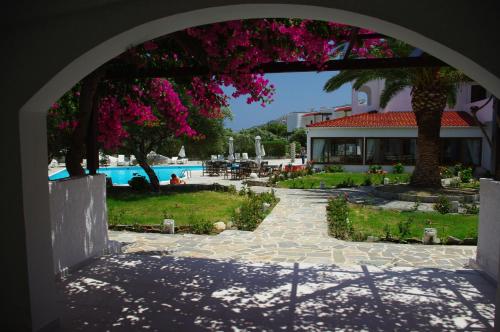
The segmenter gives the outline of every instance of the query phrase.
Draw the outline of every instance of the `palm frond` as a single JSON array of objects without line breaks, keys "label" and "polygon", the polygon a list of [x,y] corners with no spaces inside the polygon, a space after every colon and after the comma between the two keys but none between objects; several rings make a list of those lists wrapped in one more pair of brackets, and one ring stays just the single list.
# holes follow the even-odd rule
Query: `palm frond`
[{"label": "palm frond", "polygon": [[385,108],[391,99],[399,92],[410,85],[408,81],[409,80],[387,80],[385,84],[385,86],[380,96],[380,106],[381,108]]},{"label": "palm frond", "polygon": [[331,77],[325,84],[323,88],[324,92],[330,92],[334,91],[338,89],[343,85],[347,83],[351,82],[357,79],[359,75],[362,75],[362,71],[358,70],[342,70],[344,71],[340,71],[337,75]]}]

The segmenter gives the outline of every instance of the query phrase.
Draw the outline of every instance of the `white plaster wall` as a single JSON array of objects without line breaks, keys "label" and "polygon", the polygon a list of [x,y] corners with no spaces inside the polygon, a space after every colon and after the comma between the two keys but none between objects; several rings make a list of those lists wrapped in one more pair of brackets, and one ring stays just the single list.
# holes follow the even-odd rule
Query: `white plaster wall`
[{"label": "white plaster wall", "polygon": [[94,176],[87,176],[73,179],[54,181],[49,181],[49,196],[52,231],[52,240],[54,267],[54,274],[64,273],[69,268],[77,266],[90,258],[104,253],[108,247],[108,231],[106,197],[105,178],[104,174]]},{"label": "white plaster wall", "polygon": [[500,249],[500,205],[498,199],[500,196],[500,181],[494,181],[490,179],[481,179],[480,190],[480,211],[479,218],[478,241],[476,261],[480,268],[491,277],[498,281],[498,276]]},{"label": "white plaster wall", "polygon": [[[387,105],[382,111],[385,112],[403,112],[412,111],[411,100],[411,88],[407,88],[401,91],[392,98]],[[383,90],[382,88],[381,91]]]},{"label": "white plaster wall", "polygon": [[291,112],[293,113],[288,113],[287,116],[286,120],[287,122],[287,130],[288,132],[292,132],[296,129],[301,127],[301,113]]},{"label": "white plaster wall", "polygon": [[[378,137],[376,138],[385,137],[417,137],[417,128],[322,128],[310,127],[308,131],[308,140],[312,137]],[[482,137],[482,134],[479,128],[460,128],[457,127],[453,128],[441,128],[440,137]]]}]

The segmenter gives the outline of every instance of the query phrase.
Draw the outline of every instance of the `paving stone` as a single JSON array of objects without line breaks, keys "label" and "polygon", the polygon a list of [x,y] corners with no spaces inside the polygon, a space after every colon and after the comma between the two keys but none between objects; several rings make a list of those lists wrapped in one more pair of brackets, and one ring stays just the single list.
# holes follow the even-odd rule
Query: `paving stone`
[{"label": "paving stone", "polygon": [[[338,189],[327,191],[291,189],[276,189],[276,194],[281,200],[254,232],[234,230],[226,230],[217,235],[169,234],[147,234],[109,231],[110,240],[129,244],[121,249],[125,252],[158,251],[168,251],[171,255],[211,258],[221,258],[267,262],[301,262],[315,264],[340,264],[353,266],[360,263],[372,266],[406,266],[463,268],[470,258],[475,257],[476,246],[426,246],[409,244],[405,245],[389,243],[361,243],[342,241],[329,236],[326,221],[326,203],[329,196],[344,192]],[[350,199],[357,199],[379,204],[381,208],[398,207],[402,209],[408,207],[407,203],[385,201],[380,199],[372,200],[368,192],[354,188],[348,190]],[[269,189],[256,187],[255,191],[261,192]]]}]

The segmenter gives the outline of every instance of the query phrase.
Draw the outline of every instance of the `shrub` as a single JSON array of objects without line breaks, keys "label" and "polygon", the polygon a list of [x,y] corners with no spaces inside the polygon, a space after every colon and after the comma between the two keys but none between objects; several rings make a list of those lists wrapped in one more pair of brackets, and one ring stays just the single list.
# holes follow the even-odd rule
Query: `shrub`
[{"label": "shrub", "polygon": [[288,146],[288,142],[286,140],[280,139],[275,139],[277,140],[263,141],[262,143],[265,147],[266,152],[267,156],[269,156],[282,157],[286,155],[286,151]]},{"label": "shrub", "polygon": [[393,173],[396,174],[402,174],[404,171],[404,166],[400,163],[398,163],[393,166]]},{"label": "shrub", "polygon": [[440,175],[442,179],[451,178],[454,176],[454,168],[452,167],[440,166]]},{"label": "shrub", "polygon": [[382,173],[382,166],[378,165],[370,165],[369,168],[368,173],[373,174],[378,174]]},{"label": "shrub", "polygon": [[239,209],[234,212],[232,217],[233,221],[233,225],[237,227],[240,230],[253,231],[260,223],[264,217],[264,213],[261,202],[256,199],[246,199],[242,204]]},{"label": "shrub", "polygon": [[128,182],[129,185],[132,190],[137,191],[145,191],[150,189],[150,185],[145,176],[138,175],[134,175]]},{"label": "shrub", "polygon": [[463,204],[465,211],[466,214],[470,214],[475,215],[479,213],[479,208],[475,202],[474,202],[470,204]]},{"label": "shrub", "polygon": [[232,219],[232,223],[240,230],[253,231],[263,220],[270,209],[266,210],[263,207],[263,203],[267,203],[274,207],[278,200],[273,189],[269,192],[265,192],[260,194],[256,194],[252,191],[248,191],[248,196],[239,208],[233,212]]},{"label": "shrub", "polygon": [[386,240],[392,239],[392,236],[390,226],[389,224],[385,224],[383,228],[384,236]]},{"label": "shrub", "polygon": [[105,181],[107,190],[108,189],[109,189],[113,187],[112,178],[107,175],[106,174],[106,179]]},{"label": "shrub", "polygon": [[210,234],[213,230],[213,224],[211,221],[201,218],[201,219],[193,215],[192,215],[190,216],[189,217],[189,224],[191,227],[191,232],[195,234]]},{"label": "shrub", "polygon": [[399,237],[401,239],[405,238],[410,235],[410,227],[414,220],[410,217],[408,220],[404,221],[400,220],[398,223],[398,227]]},{"label": "shrub", "polygon": [[452,168],[451,166],[451,171],[452,171],[454,176],[459,176],[459,174],[463,169],[464,168],[462,164],[460,163],[455,164]]},{"label": "shrub", "polygon": [[443,196],[445,195],[441,195],[438,197],[438,201],[435,203],[433,208],[437,211],[442,214],[446,214],[450,212],[451,206],[451,204],[448,198],[449,197]]},{"label": "shrub", "polygon": [[459,173],[459,176],[462,183],[469,183],[472,178],[472,168],[468,167],[467,168],[463,168]]},{"label": "shrub", "polygon": [[231,186],[230,184],[227,188],[227,192],[231,194],[237,194],[237,191],[236,186],[231,184]]},{"label": "shrub", "polygon": [[349,177],[348,178],[342,181],[341,183],[337,184],[336,188],[346,188],[355,187],[356,185],[353,179]]},{"label": "shrub", "polygon": [[348,208],[347,199],[345,196],[339,195],[339,196],[328,199],[327,212],[327,217],[328,223],[329,233],[336,238],[341,239],[348,239],[353,235],[354,231],[353,227],[348,218]]},{"label": "shrub", "polygon": [[328,166],[325,166],[325,171],[329,173],[337,173],[344,172],[343,166],[341,165],[332,165]]},{"label": "shrub", "polygon": [[372,176],[365,176],[365,177],[362,184],[364,186],[371,186],[373,183],[371,177]]}]

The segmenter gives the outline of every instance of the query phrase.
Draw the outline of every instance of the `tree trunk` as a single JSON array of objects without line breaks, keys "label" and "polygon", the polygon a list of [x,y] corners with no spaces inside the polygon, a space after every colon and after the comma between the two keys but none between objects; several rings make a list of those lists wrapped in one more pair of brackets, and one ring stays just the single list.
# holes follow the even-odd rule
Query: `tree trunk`
[{"label": "tree trunk", "polygon": [[148,164],[145,156],[137,155],[136,156],[139,166],[141,166],[147,175],[150,181],[151,186],[153,191],[157,192],[160,191],[160,183],[158,178],[156,174],[153,170]]},{"label": "tree trunk", "polygon": [[98,86],[104,73],[103,70],[98,69],[83,79],[80,93],[78,117],[77,119],[78,123],[72,135],[70,146],[66,155],[66,168],[70,176],[81,176],[85,175],[85,171],[81,165],[86,151],[85,145],[92,109],[95,102],[95,98]]},{"label": "tree trunk", "polygon": [[417,147],[416,166],[411,178],[411,185],[416,187],[437,188],[441,188],[441,181],[439,168],[440,164],[440,131],[442,114],[446,104],[447,95],[445,90],[430,86],[426,87],[414,87],[412,91],[412,106],[415,113],[418,128]]}]

